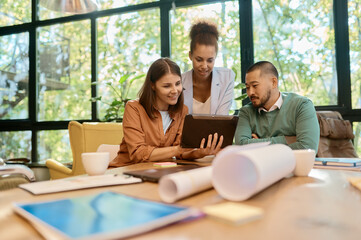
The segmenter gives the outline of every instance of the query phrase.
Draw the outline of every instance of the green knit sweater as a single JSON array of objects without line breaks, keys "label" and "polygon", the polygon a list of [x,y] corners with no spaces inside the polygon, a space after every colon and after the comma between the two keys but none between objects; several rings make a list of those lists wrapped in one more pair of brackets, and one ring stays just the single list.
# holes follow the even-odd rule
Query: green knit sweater
[{"label": "green knit sweater", "polygon": [[[320,131],[315,109],[313,103],[308,98],[292,93],[281,93],[283,101],[281,108],[268,112],[262,111],[259,113],[257,108],[253,107],[252,102],[240,108],[239,119],[235,136],[235,143],[241,145],[252,143],[270,141],[272,145],[278,143],[287,144],[285,136],[296,136],[297,142],[288,145],[293,149],[313,149],[317,152],[319,141]],[[258,135],[259,139],[252,139],[252,132]]]}]

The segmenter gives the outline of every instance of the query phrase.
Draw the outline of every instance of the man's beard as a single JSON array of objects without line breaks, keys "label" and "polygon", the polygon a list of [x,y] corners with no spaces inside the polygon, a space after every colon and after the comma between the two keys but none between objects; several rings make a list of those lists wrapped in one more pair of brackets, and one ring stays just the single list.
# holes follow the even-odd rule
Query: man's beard
[{"label": "man's beard", "polygon": [[271,90],[268,90],[266,94],[263,98],[260,99],[260,103],[258,104],[256,104],[252,102],[253,106],[256,108],[261,108],[265,106],[270,99],[271,97]]}]

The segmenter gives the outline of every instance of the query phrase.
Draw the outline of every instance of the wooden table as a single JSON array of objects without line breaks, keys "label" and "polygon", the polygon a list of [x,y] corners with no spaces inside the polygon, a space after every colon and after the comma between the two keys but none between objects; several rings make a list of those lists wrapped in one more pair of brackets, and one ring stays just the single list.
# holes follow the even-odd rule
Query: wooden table
[{"label": "wooden table", "polygon": [[[347,177],[352,176],[361,176],[361,173],[357,172],[334,170],[313,169],[308,177],[289,177],[280,181],[243,203],[263,208],[265,213],[262,219],[242,225],[234,226],[205,217],[191,222],[176,224],[134,237],[131,239],[174,239],[178,240],[197,239],[287,239],[295,240],[300,239],[343,239],[361,239],[361,191],[348,184]],[[11,205],[12,201],[34,200],[34,201],[55,199],[73,196],[79,196],[109,190],[147,199],[160,201],[157,184],[145,182],[138,184],[98,188],[35,196],[21,189],[14,189],[0,192],[0,239],[42,239],[41,235],[25,220],[12,211]],[[213,189],[177,202],[178,204],[200,208],[207,205],[226,201]],[[149,168],[150,164],[139,164],[131,166],[109,170],[110,173],[128,170]]]}]

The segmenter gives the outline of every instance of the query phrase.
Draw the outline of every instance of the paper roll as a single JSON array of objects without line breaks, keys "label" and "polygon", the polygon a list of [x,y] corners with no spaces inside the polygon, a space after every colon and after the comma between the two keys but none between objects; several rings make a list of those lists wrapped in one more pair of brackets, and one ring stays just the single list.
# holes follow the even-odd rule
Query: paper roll
[{"label": "paper roll", "polygon": [[242,201],[247,199],[267,187],[291,173],[295,167],[295,158],[291,148],[282,144],[275,144],[266,146],[258,145],[248,147],[250,148],[245,148],[242,146],[231,146],[227,147],[218,154],[214,160],[213,163],[212,183],[217,192],[225,199],[233,201]]},{"label": "paper roll", "polygon": [[165,202],[172,203],[180,199],[202,191],[203,191],[212,187],[211,176],[212,178],[212,166],[189,170],[167,175],[161,178],[159,182],[159,188],[158,188],[161,199]]}]

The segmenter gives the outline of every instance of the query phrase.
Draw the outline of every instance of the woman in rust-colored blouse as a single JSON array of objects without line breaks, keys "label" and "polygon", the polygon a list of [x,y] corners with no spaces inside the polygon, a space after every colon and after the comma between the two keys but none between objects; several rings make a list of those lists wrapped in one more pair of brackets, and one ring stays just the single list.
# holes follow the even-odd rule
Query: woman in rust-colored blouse
[{"label": "woman in rust-colored blouse", "polygon": [[126,105],[123,120],[123,126],[124,136],[117,157],[111,161],[110,166],[123,166],[136,163],[162,160],[174,157],[186,159],[190,159],[199,158],[217,153],[219,151],[223,141],[223,136],[221,136],[217,145],[216,144],[218,137],[216,133],[213,137],[210,134],[207,146],[204,146],[205,138],[200,144],[200,148],[194,149],[184,149],[180,147],[181,136],[184,118],[188,111],[187,107],[183,103],[183,97],[181,77],[181,73],[177,64],[167,58],[160,58],[153,63],[149,69],[144,83],[139,93],[139,100],[135,100],[129,101]]}]

